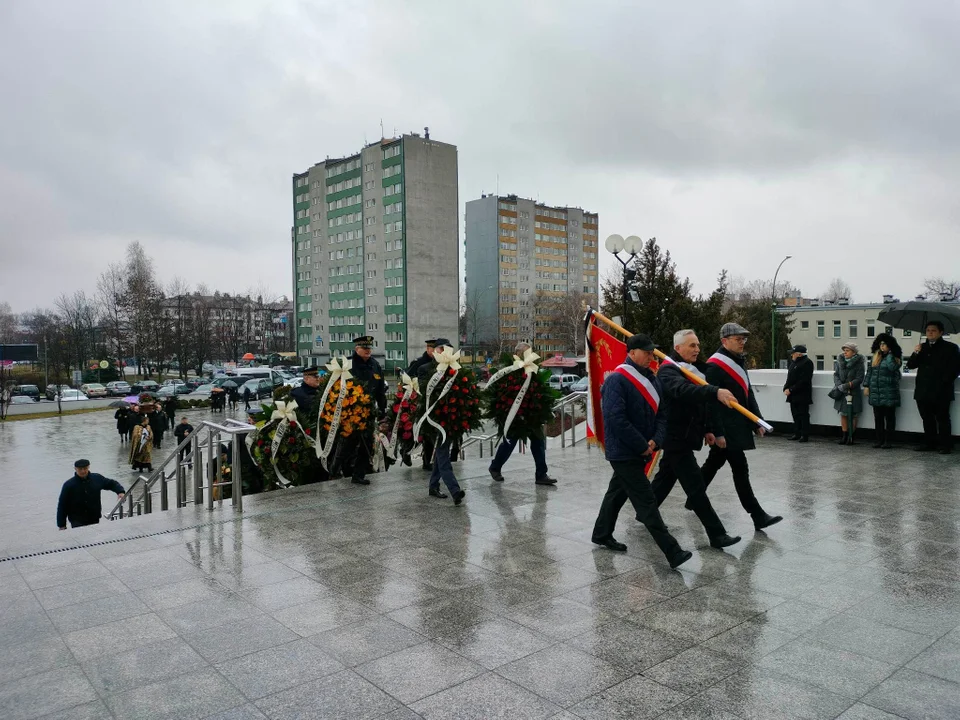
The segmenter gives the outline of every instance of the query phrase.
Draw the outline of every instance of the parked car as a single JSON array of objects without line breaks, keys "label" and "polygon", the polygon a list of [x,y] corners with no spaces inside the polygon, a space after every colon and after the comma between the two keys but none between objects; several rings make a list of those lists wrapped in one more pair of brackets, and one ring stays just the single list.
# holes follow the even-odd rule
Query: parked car
[{"label": "parked car", "polygon": [[186,381],[185,384],[191,391],[196,389],[198,387],[207,383],[205,379],[197,377],[198,378],[191,378]]},{"label": "parked car", "polygon": [[571,387],[580,379],[579,376],[571,374],[563,374],[561,375],[552,375],[549,379],[549,386],[554,389],[558,390],[564,394],[568,394],[571,390]]},{"label": "parked car", "polygon": [[45,395],[48,400],[55,400],[58,393],[61,393],[62,391],[71,389],[69,385],[65,384],[61,385],[51,384],[45,388]]},{"label": "parked car", "polygon": [[124,397],[130,395],[132,391],[130,384],[124,381],[113,381],[106,384],[106,388],[108,396],[115,397]]},{"label": "parked car", "polygon": [[588,377],[582,377],[570,387],[570,392],[586,392],[589,386],[588,381]]},{"label": "parked car", "polygon": [[249,389],[252,397],[257,399],[262,398],[270,398],[273,394],[273,385],[271,380],[262,378],[254,378],[247,381],[239,388],[239,392],[242,398],[245,389]]},{"label": "parked car", "polygon": [[9,400],[9,404],[13,405],[22,404],[34,404],[35,402],[39,402],[39,398],[35,399],[29,396],[23,395],[12,395]]},{"label": "parked car", "polygon": [[78,390],[68,388],[61,391],[61,402],[77,401],[88,400],[87,396]]},{"label": "parked car", "polygon": [[28,397],[33,401],[39,402],[40,398],[40,393],[39,388],[35,385],[16,385],[11,390],[11,396],[19,396]]},{"label": "parked car", "polygon": [[100,397],[107,397],[107,390],[104,385],[97,383],[88,383],[80,386],[80,391],[89,398]]},{"label": "parked car", "polygon": [[189,393],[189,397],[202,398],[209,398],[214,387],[214,385],[210,384],[204,384],[197,387],[191,392]]},{"label": "parked car", "polygon": [[139,394],[145,391],[158,392],[161,386],[155,381],[151,380],[143,380],[134,383],[131,388],[131,394]]}]

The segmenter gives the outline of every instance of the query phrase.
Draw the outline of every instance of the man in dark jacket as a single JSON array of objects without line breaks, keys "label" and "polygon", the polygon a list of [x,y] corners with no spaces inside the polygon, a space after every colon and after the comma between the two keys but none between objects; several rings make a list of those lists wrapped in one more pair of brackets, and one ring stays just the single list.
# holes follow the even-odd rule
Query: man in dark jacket
[{"label": "man in dark jacket", "polygon": [[167,428],[167,419],[163,412],[161,412],[158,405],[154,405],[152,410],[148,414],[148,419],[153,435],[153,446],[158,449],[161,448],[163,435]]},{"label": "man in dark jacket", "polygon": [[63,484],[57,510],[57,525],[60,530],[66,530],[68,518],[72,528],[99,523],[102,514],[101,491],[110,490],[116,493],[119,500],[123,499],[125,492],[123,487],[116,481],[89,471],[89,461],[85,459],[75,461],[75,475]]},{"label": "man in dark jacket", "polygon": [[703,377],[706,367],[704,363],[697,363],[700,347],[699,340],[693,330],[680,330],[675,335],[672,362],[664,361],[661,365],[657,376],[662,386],[661,411],[666,416],[666,430],[660,469],[653,481],[652,488],[658,506],[662,504],[678,479],[688,498],[688,505],[694,510],[704,527],[713,547],[722,548],[739,542],[741,538],[729,536],[706,495],[706,487],[694,453],[702,448],[704,441],[713,446],[715,438],[707,422],[707,406],[722,403],[729,406],[735,399],[730,391],[711,385],[697,385],[683,374],[682,368]]},{"label": "man in dark jacket", "polygon": [[[407,370],[407,374],[412,378],[417,378],[422,368],[430,365],[433,361],[433,356],[437,343],[437,339],[429,339],[425,341],[426,347],[425,352],[411,363]],[[429,471],[433,470],[432,461],[434,450],[433,439],[427,436],[422,443],[422,466],[424,470]],[[425,388],[421,383],[420,387]]]},{"label": "man in dark jacket", "polygon": [[795,345],[790,352],[791,360],[783,390],[786,400],[790,405],[791,412],[794,422],[794,434],[787,439],[805,443],[809,441],[810,425],[810,406],[813,402],[812,381],[814,370],[813,362],[806,356],[807,348],[803,345]]},{"label": "man in dark jacket", "polygon": [[177,400],[175,396],[164,401],[163,410],[167,417],[167,423],[168,427],[173,427],[176,420]]},{"label": "man in dark jacket", "polygon": [[[772,516],[765,512],[754,494],[749,478],[749,468],[745,451],[755,449],[754,433],[762,436],[765,431],[737,411],[722,405],[713,405],[708,409],[711,414],[710,423],[714,433],[715,441],[702,468],[704,481],[707,487],[725,463],[730,462],[735,488],[742,506],[753,518],[755,529],[760,530],[781,521],[783,516]],[[708,383],[731,391],[739,404],[760,417],[760,411],[745,366],[744,347],[750,332],[736,323],[725,323],[721,329],[721,347],[707,360],[705,376]]]},{"label": "man in dark jacket", "polygon": [[313,405],[316,401],[320,379],[318,367],[308,367],[303,372],[302,384],[295,388],[291,393],[292,399],[296,401],[299,409],[305,413],[309,413]]},{"label": "man in dark jacket", "polygon": [[[351,374],[354,380],[362,384],[375,403],[377,413],[382,417],[386,406],[386,385],[382,369],[377,361],[371,357],[374,340],[373,336],[361,336],[354,338],[355,350],[351,358]],[[366,431],[353,433],[345,439],[343,451],[344,463],[352,467],[352,480],[353,484],[370,485],[365,475],[372,470],[372,457],[374,449],[374,433],[377,417],[372,417]]]},{"label": "man in dark jacket", "polygon": [[637,518],[645,525],[673,569],[689,559],[693,554],[683,550],[664,524],[646,474],[646,468],[655,451],[663,443],[666,427],[665,418],[658,413],[661,393],[660,383],[649,367],[655,345],[648,336],[639,334],[627,339],[627,360],[605,379],[601,389],[601,404],[603,417],[605,454],[614,471],[593,529],[592,542],[616,551],[626,551],[627,547],[612,537],[619,512],[628,497],[635,508]]},{"label": "man in dark jacket", "polygon": [[[179,446],[188,435],[193,433],[194,427],[189,423],[188,418],[184,416],[181,420],[180,424],[176,425],[174,431],[177,446]],[[188,454],[190,450],[189,447],[181,449],[178,456],[178,460],[182,460],[184,456]]]},{"label": "man in dark jacket", "polygon": [[960,372],[960,350],[957,345],[942,338],[944,327],[940,321],[931,321],[925,326],[926,343],[918,344],[906,363],[907,368],[917,369],[914,398],[923,423],[924,433],[924,443],[914,449],[918,451],[936,450],[939,438],[939,451],[942,455],[951,453],[953,443],[950,413],[950,405],[954,399],[954,383]]}]

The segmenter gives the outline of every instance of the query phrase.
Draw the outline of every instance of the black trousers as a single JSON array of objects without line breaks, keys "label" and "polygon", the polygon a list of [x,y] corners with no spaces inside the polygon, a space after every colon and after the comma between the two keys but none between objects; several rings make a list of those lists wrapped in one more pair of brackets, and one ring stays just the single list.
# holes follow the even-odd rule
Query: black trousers
[{"label": "black trousers", "polygon": [[714,444],[711,449],[705,462],[701,469],[705,486],[708,487],[724,464],[729,463],[731,468],[735,488],[741,504],[746,511],[752,515],[764,513],[753,492],[749,477],[749,467],[744,449],[720,448]]},{"label": "black trousers", "polygon": [[953,443],[949,401],[929,402],[917,401],[917,407],[923,423],[925,444],[931,448],[937,447],[939,440],[939,448],[948,450],[952,449]]},{"label": "black trousers", "polygon": [[363,479],[372,469],[373,437],[366,432],[354,432],[343,441],[344,445],[341,451],[343,460],[342,465],[344,469],[349,468],[353,479]]},{"label": "black trousers", "polygon": [[433,457],[435,449],[433,439],[429,437],[425,437],[422,444],[422,463],[425,470],[433,461]]},{"label": "black trousers", "polygon": [[810,433],[810,406],[806,404],[795,404],[791,403],[790,405],[794,426],[794,434],[804,438],[808,438]]},{"label": "black trousers", "polygon": [[600,508],[593,532],[592,538],[594,542],[602,542],[612,537],[619,513],[628,498],[631,502],[636,512],[637,519],[643,523],[660,549],[669,560],[682,551],[678,543],[669,532],[658,510],[656,500],[644,471],[645,463],[642,459],[633,461],[611,461],[613,474]]},{"label": "black trousers", "polygon": [[711,539],[725,534],[726,530],[707,497],[705,484],[693,450],[685,449],[664,451],[659,470],[652,483],[652,490],[659,508],[678,480],[689,499],[689,505],[696,514]]},{"label": "black trousers", "polygon": [[873,410],[875,425],[876,441],[879,443],[890,443],[896,428],[896,407],[890,407],[874,406]]}]

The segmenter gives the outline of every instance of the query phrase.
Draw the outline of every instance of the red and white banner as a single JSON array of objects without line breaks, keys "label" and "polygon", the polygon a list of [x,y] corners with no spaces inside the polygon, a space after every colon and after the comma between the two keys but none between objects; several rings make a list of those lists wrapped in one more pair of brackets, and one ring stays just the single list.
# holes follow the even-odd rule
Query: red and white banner
[{"label": "red and white banner", "polygon": [[721,353],[715,353],[706,362],[719,366],[740,386],[744,393],[745,398],[749,397],[749,392],[750,384],[748,376],[745,370],[731,358]]}]

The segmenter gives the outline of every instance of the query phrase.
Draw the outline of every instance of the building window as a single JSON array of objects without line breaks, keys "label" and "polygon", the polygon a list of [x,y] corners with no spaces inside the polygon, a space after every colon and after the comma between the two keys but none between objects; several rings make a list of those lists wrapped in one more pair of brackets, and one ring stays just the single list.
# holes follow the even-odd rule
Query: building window
[{"label": "building window", "polygon": [[801,329],[805,329],[803,330],[809,329],[809,321],[804,320],[800,322],[801,328]]},{"label": "building window", "polygon": [[912,331],[908,330],[903,330],[903,337],[911,337],[912,335]]},{"label": "building window", "polygon": [[848,329],[850,338],[858,338],[858,324],[857,320],[849,320]]},{"label": "building window", "polygon": [[833,338],[841,338],[842,326],[842,322],[839,320],[833,320]]},{"label": "building window", "polygon": [[816,355],[816,370],[821,371],[825,370],[825,359],[823,355]]},{"label": "building window", "polygon": [[825,338],[825,321],[821,320],[817,320],[817,338]]},{"label": "building window", "polygon": [[876,337],[876,329],[874,320],[866,320],[866,337],[871,338]]}]

